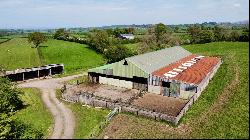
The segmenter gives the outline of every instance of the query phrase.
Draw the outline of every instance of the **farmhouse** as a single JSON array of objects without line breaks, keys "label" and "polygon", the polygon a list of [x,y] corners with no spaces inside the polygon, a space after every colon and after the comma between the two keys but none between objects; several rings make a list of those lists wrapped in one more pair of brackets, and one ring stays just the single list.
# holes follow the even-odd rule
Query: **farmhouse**
[{"label": "farmhouse", "polygon": [[134,35],[132,34],[121,34],[120,33],[119,38],[132,40],[133,38],[134,40]]},{"label": "farmhouse", "polygon": [[111,85],[119,87],[124,87],[130,89],[136,89],[165,96],[182,98],[183,99],[187,99],[191,98],[194,94],[199,93],[203,90],[219,67],[221,63],[221,59],[216,57],[206,57],[201,55],[193,54],[179,46],[168,48],[135,56],[126,58],[123,60],[110,64],[91,69],[88,70],[89,81],[96,83]]}]

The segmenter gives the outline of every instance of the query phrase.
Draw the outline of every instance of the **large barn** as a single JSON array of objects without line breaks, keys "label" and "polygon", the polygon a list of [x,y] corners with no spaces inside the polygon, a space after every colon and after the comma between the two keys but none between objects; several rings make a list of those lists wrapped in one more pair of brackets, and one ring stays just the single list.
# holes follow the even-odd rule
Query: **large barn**
[{"label": "large barn", "polygon": [[88,70],[89,81],[96,83],[104,84],[131,89],[136,89],[146,91],[151,93],[160,94],[164,96],[177,97],[185,99],[192,97],[195,93],[200,92],[204,89],[213,75],[217,70],[221,63],[221,59],[216,57],[207,57],[200,55],[193,54],[179,46],[168,48],[135,56],[126,58],[118,62],[91,69]]}]

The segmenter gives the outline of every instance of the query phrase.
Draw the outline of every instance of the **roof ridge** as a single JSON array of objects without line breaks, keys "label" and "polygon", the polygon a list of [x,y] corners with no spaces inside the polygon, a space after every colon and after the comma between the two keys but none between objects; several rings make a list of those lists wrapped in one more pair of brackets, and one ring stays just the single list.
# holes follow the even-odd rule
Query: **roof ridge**
[{"label": "roof ridge", "polygon": [[180,47],[184,49],[183,47],[179,46],[175,46],[171,47],[158,50],[145,53],[133,56],[129,57],[126,58],[132,58],[141,56],[149,54],[157,53],[158,52],[172,48],[175,48]]}]

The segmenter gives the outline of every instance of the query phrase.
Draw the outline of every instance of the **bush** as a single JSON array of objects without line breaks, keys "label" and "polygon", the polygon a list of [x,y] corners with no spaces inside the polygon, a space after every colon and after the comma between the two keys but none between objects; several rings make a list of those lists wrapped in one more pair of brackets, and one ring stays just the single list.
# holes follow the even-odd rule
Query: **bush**
[{"label": "bush", "polygon": [[14,112],[22,107],[22,102],[19,97],[19,94],[23,93],[18,89],[8,80],[4,78],[0,78],[0,112],[8,114],[9,113]]},{"label": "bush", "polygon": [[214,35],[212,31],[206,30],[202,30],[204,31],[201,31],[200,35],[199,33],[200,38],[199,43],[208,43],[213,41],[214,37]]},{"label": "bush", "polygon": [[4,78],[0,78],[0,139],[25,139],[30,138],[32,139],[37,138],[41,138],[43,134],[39,131],[34,129],[30,126],[17,121],[13,118],[13,114],[19,109],[23,107],[22,102],[19,97],[19,96],[22,92],[18,89],[9,80]]}]

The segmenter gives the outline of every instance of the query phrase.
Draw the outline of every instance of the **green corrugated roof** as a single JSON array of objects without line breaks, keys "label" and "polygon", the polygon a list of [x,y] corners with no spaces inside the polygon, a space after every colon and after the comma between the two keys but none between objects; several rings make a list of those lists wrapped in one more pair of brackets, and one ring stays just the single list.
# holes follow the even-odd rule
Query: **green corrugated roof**
[{"label": "green corrugated roof", "polygon": [[[143,71],[148,74],[150,74],[155,71],[159,69],[177,61],[181,59],[190,55],[191,55],[191,53],[179,46],[175,46],[175,47],[166,48],[161,50],[156,51],[143,54],[130,57],[126,58],[125,59],[130,62],[137,67]],[[109,64],[94,68],[87,70],[90,72],[94,72],[103,73],[103,69],[113,69],[115,65],[115,64],[119,64],[119,62],[114,62],[116,63]]]},{"label": "green corrugated roof", "polygon": [[87,70],[90,72],[97,72],[95,71],[100,70],[112,68],[112,67],[114,63],[110,63],[112,64],[108,64],[98,67]]},{"label": "green corrugated roof", "polygon": [[188,51],[179,46],[175,46],[175,47],[166,48],[161,50],[156,51],[143,54],[127,58],[126,59],[141,69],[149,74],[159,69],[177,61],[187,56],[191,55],[192,54]]}]

